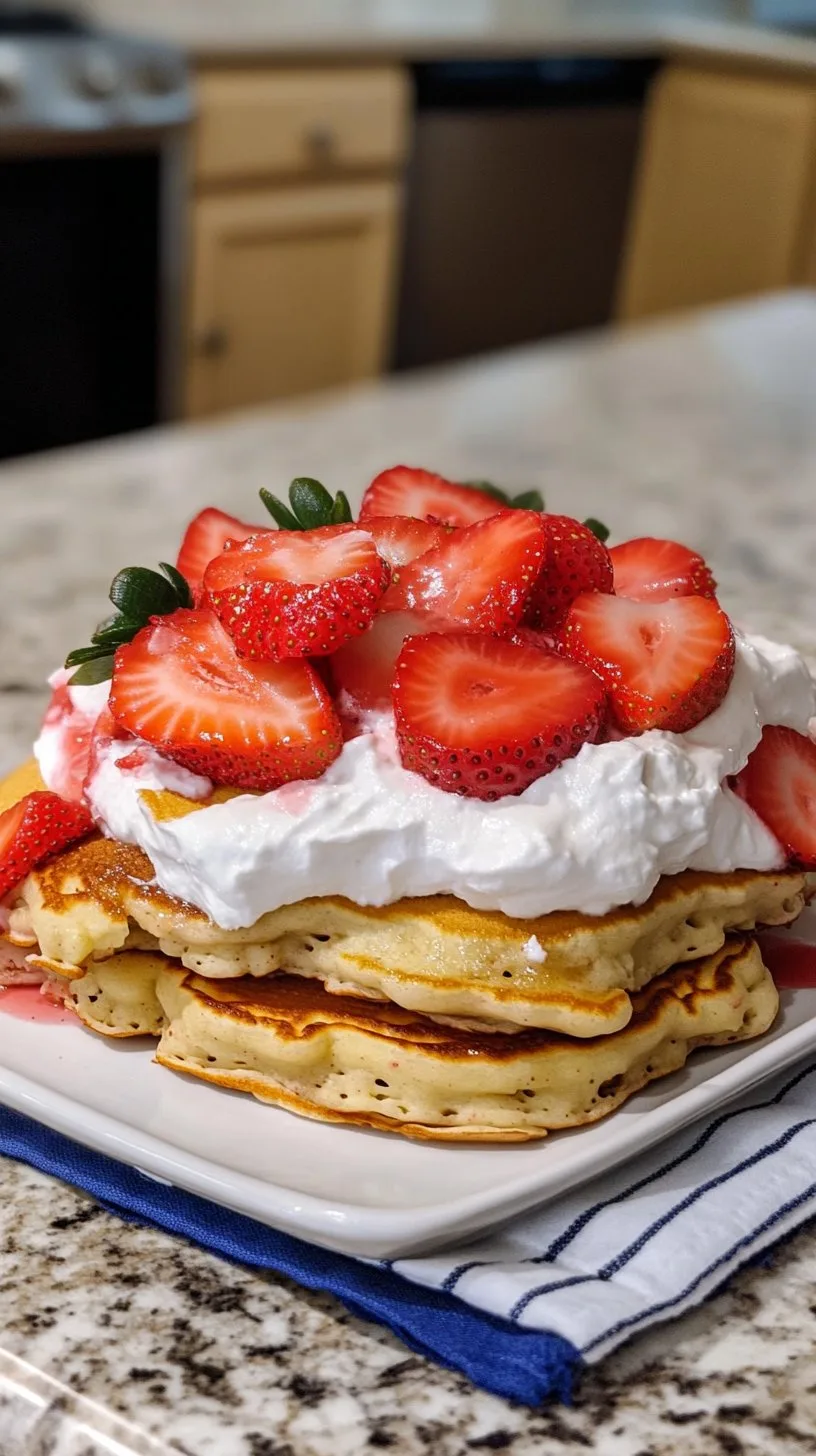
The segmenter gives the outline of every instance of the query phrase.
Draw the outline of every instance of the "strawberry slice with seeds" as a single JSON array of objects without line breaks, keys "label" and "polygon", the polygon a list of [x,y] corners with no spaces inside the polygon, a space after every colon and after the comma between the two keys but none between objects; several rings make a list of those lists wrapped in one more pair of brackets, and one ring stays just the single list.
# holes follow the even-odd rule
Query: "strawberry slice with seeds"
[{"label": "strawberry slice with seeds", "polygon": [[816,743],[789,727],[767,726],[763,730],[760,742],[751,754],[745,767],[736,778],[735,788],[779,841],[791,862],[805,869],[816,869]]},{"label": "strawberry slice with seeds", "polygon": [[542,516],[535,512],[513,509],[452,533],[445,541],[399,571],[398,580],[390,586],[381,603],[381,611],[428,611],[460,627],[503,635],[512,630],[520,620],[544,559],[546,537]]},{"label": "strawberry slice with seeds", "polygon": [[95,827],[90,814],[83,804],[68,801],[49,791],[34,791],[0,815],[0,897],[5,895],[35,868],[73,843],[92,833]]},{"label": "strawberry slice with seeds", "polygon": [[496,498],[476,488],[452,482],[427,470],[403,465],[398,465],[382,472],[373,480],[364,493],[359,514],[360,523],[366,523],[369,516],[410,516],[448,526],[466,526],[496,514],[504,508]]},{"label": "strawberry slice with seeds", "polygon": [[542,517],[546,530],[546,554],[539,577],[530,595],[525,615],[525,623],[538,630],[550,631],[562,622],[571,603],[579,594],[592,591],[610,593],[613,588],[613,575],[609,552],[588,526],[570,517],[546,514]]},{"label": "strawberry slice with seeds", "polygon": [[676,732],[686,732],[715,710],[726,695],[734,671],[735,643],[731,623],[716,601],[698,596],[674,597],[664,602],[636,602],[616,596],[597,593],[580,595],[574,602],[558,635],[565,654],[595,670],[608,687],[613,715],[619,729],[633,735],[655,728]]},{"label": "strawberry slice with seeds", "polygon": [[426,612],[390,612],[378,614],[368,632],[345,644],[328,660],[336,690],[347,694],[350,701],[347,706],[351,711],[386,710],[392,707],[392,691],[396,662],[406,636],[450,630],[450,624]]},{"label": "strawberry slice with seeds", "polygon": [[116,722],[192,772],[204,775],[218,784],[265,791],[288,781],[318,777],[339,754],[342,744],[342,731],[327,690],[314,670],[305,662],[254,663],[240,659],[228,634],[210,611],[181,609],[172,614],[155,618],[115,655],[109,707]]},{"label": "strawberry slice with seeds", "polygon": [[408,516],[396,516],[386,517],[370,516],[365,519],[364,528],[373,537],[378,553],[394,571],[406,565],[444,541],[450,533],[446,527]]},{"label": "strawberry slice with seeds", "polygon": [[593,672],[560,657],[533,648],[475,634],[455,633],[408,638],[398,658],[394,689],[394,708],[400,756],[403,765],[443,790],[486,800],[519,793],[599,736],[604,711],[605,689]]},{"label": "strawberry slice with seeds", "polygon": [[264,660],[322,656],[333,652],[344,642],[364,632],[371,623],[390,576],[388,565],[379,555],[371,535],[353,525],[345,524],[302,531],[264,532],[227,547],[205,570],[204,587],[207,599],[235,641],[239,655]]},{"label": "strawberry slice with seeds", "polygon": [[208,507],[201,511],[188,525],[179,550],[176,565],[189,584],[194,596],[198,597],[206,567],[224,548],[228,541],[241,541],[258,532],[260,528],[243,522],[213,507]]},{"label": "strawberry slice with seeds", "polygon": [[699,554],[674,541],[646,537],[632,539],[611,548],[609,552],[614,575],[614,590],[616,594],[633,600],[646,601],[662,601],[678,595],[698,595],[709,598],[716,596],[716,583],[707,564]]},{"label": "strawberry slice with seeds", "polygon": [[97,714],[85,711],[72,700],[66,673],[65,680],[58,681],[53,688],[51,699],[45,713],[42,726],[44,730],[59,729],[59,751],[49,771],[49,782],[51,789],[62,798],[78,802],[82,800],[84,783],[88,770],[93,732]]}]

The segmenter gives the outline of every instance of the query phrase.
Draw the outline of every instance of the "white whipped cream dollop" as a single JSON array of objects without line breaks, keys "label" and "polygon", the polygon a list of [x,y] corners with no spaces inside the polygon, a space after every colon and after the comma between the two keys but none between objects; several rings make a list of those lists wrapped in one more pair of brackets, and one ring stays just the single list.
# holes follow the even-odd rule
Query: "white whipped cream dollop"
[{"label": "white whipped cream dollop", "polygon": [[[441,791],[400,766],[391,717],[372,717],[320,779],[290,784],[260,796],[240,796],[175,820],[156,821],[140,797],[141,788],[171,788],[199,798],[210,786],[149,749],[141,766],[120,771],[116,762],[133,750],[134,742],[112,741],[101,753],[88,789],[91,808],[106,834],[141,846],[154,864],[159,885],[200,908],[225,929],[250,925],[265,912],[309,896],[343,895],[360,904],[381,905],[405,896],[452,893],[471,905],[527,918],[566,908],[599,915],[618,905],[645,901],[661,876],[688,868],[720,872],[739,868],[776,869],[785,862],[779,843],[725,781],[746,763],[766,724],[786,725],[805,733],[816,712],[816,687],[802,658],[794,650],[759,637],[738,636],[736,669],[723,705],[691,731],[680,735],[654,730],[637,737],[582,747],[578,755],[519,794],[489,804]],[[46,779],[51,748],[40,740],[37,753]]]}]

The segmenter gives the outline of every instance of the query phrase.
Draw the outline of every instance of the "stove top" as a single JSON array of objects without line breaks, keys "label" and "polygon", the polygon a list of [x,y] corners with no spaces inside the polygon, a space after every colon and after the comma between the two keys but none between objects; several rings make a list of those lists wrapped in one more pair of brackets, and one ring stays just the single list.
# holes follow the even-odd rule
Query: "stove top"
[{"label": "stove top", "polygon": [[5,151],[18,134],[52,136],[111,131],[136,131],[184,124],[190,119],[192,107],[187,60],[181,49],[163,42],[147,41],[98,28],[78,13],[44,6],[0,2],[0,146]]}]

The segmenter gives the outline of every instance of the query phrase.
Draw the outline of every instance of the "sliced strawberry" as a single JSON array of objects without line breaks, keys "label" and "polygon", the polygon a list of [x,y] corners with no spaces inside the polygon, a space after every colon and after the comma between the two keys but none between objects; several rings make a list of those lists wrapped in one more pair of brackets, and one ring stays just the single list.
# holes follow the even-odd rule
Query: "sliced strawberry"
[{"label": "sliced strawberry", "polygon": [[735,787],[783,847],[789,859],[799,867],[816,869],[816,743],[789,727],[770,726],[763,729],[761,740],[736,780]]},{"label": "sliced strawberry", "polygon": [[608,593],[612,591],[612,567],[609,553],[603,544],[586,525],[570,517],[546,514],[542,517],[546,530],[546,554],[540,575],[530,595],[525,615],[525,622],[536,629],[549,631],[562,622],[571,603],[580,593],[593,591]]},{"label": "sliced strawberry", "polygon": [[398,658],[394,690],[394,707],[401,763],[443,790],[486,800],[517,794],[599,735],[606,697],[602,682],[590,671],[553,654],[476,634],[459,633],[408,638]]},{"label": "sliced strawberry", "polygon": [[4,896],[32,870],[71,844],[93,832],[94,824],[86,806],[64,800],[58,794],[46,791],[34,791],[0,815],[0,897]]},{"label": "sliced strawberry", "polygon": [[549,652],[560,652],[561,648],[558,638],[552,633],[537,630],[527,626],[522,625],[515,628],[508,636],[508,640],[516,644],[530,647]]},{"label": "sliced strawberry", "polygon": [[48,775],[50,788],[61,797],[76,802],[81,801],[90,758],[92,734],[97,714],[84,711],[72,701],[67,678],[56,683],[42,725],[44,729],[59,729],[59,749]]},{"label": "sliced strawberry", "polygon": [[306,530],[263,533],[226,548],[205,571],[204,588],[208,600],[232,636],[239,655],[264,660],[326,655],[368,628],[390,578],[389,568],[379,555],[371,535],[353,525],[346,524]]},{"label": "sliced strawberry", "polygon": [[176,562],[177,568],[186,579],[194,594],[198,596],[206,567],[224,548],[228,541],[242,541],[259,531],[260,527],[247,524],[213,507],[208,507],[201,511],[189,524],[183,538]]},{"label": "sliced strawberry", "polygon": [[328,660],[336,690],[347,694],[350,701],[347,708],[365,711],[390,709],[392,704],[392,688],[397,657],[407,636],[450,630],[450,624],[426,612],[390,612],[378,614],[368,632],[345,644]]},{"label": "sliced strawberry", "polygon": [[98,717],[92,729],[87,768],[83,786],[83,793],[87,797],[90,783],[99,768],[108,746],[114,739],[123,740],[132,736],[115,721],[107,705]]},{"label": "sliced strawberry", "polygon": [[341,728],[328,693],[313,669],[306,662],[252,663],[238,658],[232,640],[211,611],[181,609],[170,615],[156,618],[116,652],[109,707],[118,724],[152,744],[177,763],[220,784],[267,791],[286,781],[318,777],[341,751]]},{"label": "sliced strawberry", "polygon": [[374,479],[364,493],[358,518],[362,524],[371,516],[410,516],[448,526],[466,526],[496,514],[504,508],[496,498],[474,487],[458,484],[423,469],[402,465],[398,465],[382,472]]},{"label": "sliced strawberry", "polygon": [[540,513],[514,509],[454,532],[441,544],[400,570],[398,581],[391,584],[380,605],[383,611],[425,610],[469,630],[505,634],[521,620],[531,588],[540,570],[545,548],[545,530]]},{"label": "sliced strawberry", "polygon": [[676,542],[648,537],[632,539],[611,548],[609,552],[613,568],[615,593],[626,598],[642,601],[662,601],[678,595],[696,595],[711,597],[716,596],[716,583],[708,566],[699,554]]},{"label": "sliced strawberry", "polygon": [[735,643],[730,620],[714,600],[695,596],[671,598],[665,602],[639,603],[615,596],[597,593],[580,595],[572,605],[558,637],[567,655],[595,670],[608,686],[613,714],[619,728],[633,735],[654,728],[681,733],[693,727],[720,705],[728,689],[734,671]]},{"label": "sliced strawberry", "polygon": [[378,553],[389,565],[393,571],[411,562],[429,550],[441,544],[450,535],[448,528],[409,516],[394,516],[388,517],[368,516],[364,522],[364,528],[374,539]]}]

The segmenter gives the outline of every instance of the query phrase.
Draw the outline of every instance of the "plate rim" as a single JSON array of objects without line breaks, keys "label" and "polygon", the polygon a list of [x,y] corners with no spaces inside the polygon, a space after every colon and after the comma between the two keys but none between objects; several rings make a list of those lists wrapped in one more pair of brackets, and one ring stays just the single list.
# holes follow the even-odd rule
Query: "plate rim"
[{"label": "plate rim", "polygon": [[[336,1252],[358,1257],[394,1260],[449,1246],[457,1239],[474,1237],[508,1218],[544,1204],[631,1159],[789,1067],[816,1047],[816,1006],[811,1016],[737,1057],[730,1063],[642,1113],[619,1135],[585,1147],[548,1178],[546,1162],[537,1162],[508,1184],[492,1183],[458,1198],[400,1209],[382,1209],[304,1192],[231,1169],[88,1105],[0,1064],[0,1100],[30,1118],[157,1181],[167,1183],[267,1225]],[[606,1118],[592,1128],[611,1127]],[[545,1155],[548,1144],[545,1138],[539,1146]],[[270,1115],[283,1110],[270,1106]]]}]

